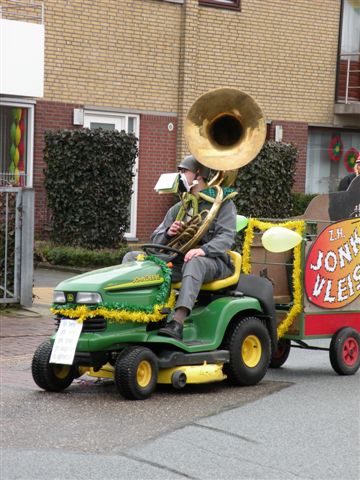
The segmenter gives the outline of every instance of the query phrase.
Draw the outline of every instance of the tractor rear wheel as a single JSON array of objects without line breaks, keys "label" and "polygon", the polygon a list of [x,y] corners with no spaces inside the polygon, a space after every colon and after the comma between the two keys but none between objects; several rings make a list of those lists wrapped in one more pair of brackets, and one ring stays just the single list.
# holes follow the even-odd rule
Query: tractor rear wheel
[{"label": "tractor rear wheel", "polygon": [[267,327],[259,318],[250,316],[242,319],[233,329],[229,336],[227,344],[230,354],[230,362],[226,367],[226,372],[231,383],[238,385],[248,386],[257,384],[265,375],[269,365],[271,353],[271,345],[270,336]]}]

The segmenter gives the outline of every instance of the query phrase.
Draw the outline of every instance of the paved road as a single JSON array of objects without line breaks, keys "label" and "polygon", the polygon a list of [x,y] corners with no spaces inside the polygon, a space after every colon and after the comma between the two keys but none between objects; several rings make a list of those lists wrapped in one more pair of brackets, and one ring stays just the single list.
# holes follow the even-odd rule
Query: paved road
[{"label": "paved road", "polygon": [[[159,388],[152,398],[143,402],[131,402],[120,399],[111,382],[95,382],[89,379],[81,380],[71,386],[65,393],[55,394],[40,391],[33,383],[30,372],[32,343],[41,342],[51,327],[36,307],[32,318],[6,317],[7,332],[2,327],[2,374],[1,417],[3,425],[1,468],[1,480],[62,479],[210,479],[328,479],[344,480],[360,478],[359,450],[360,420],[360,374],[349,377],[339,377],[332,371],[326,352],[293,350],[283,369],[270,371],[259,386],[248,388],[230,388],[225,383],[185,388],[181,393],[165,387]],[[8,346],[17,336],[10,337],[11,323],[18,322],[17,343],[24,346],[23,352]],[[52,287],[49,278],[42,288]]]}]

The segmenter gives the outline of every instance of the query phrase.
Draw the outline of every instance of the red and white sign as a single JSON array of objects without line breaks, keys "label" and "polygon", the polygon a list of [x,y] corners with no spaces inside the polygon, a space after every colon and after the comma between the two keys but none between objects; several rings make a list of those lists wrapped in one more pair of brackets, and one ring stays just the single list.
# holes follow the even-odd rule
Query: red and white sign
[{"label": "red and white sign", "polygon": [[305,291],[310,302],[324,309],[339,309],[354,301],[360,294],[360,218],[354,218],[331,224],[320,234],[312,246],[306,260],[305,273]]}]

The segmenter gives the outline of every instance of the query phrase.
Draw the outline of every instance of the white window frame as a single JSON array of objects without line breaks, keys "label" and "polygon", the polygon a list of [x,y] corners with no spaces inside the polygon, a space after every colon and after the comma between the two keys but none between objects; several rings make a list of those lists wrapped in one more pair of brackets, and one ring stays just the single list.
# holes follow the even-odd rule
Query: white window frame
[{"label": "white window frame", "polygon": [[36,102],[34,101],[25,101],[16,98],[12,99],[8,99],[0,96],[0,105],[8,107],[15,107],[24,108],[28,109],[27,130],[27,142],[26,146],[27,150],[27,156],[26,181],[25,186],[31,188],[33,187],[33,165],[34,143],[34,109]]},{"label": "white window frame", "polygon": [[[140,120],[140,115],[136,114],[118,112],[114,112],[90,110],[84,110],[84,128],[90,128],[91,122],[102,123],[114,123],[116,129],[116,124],[120,119],[124,119],[124,128],[125,132],[128,132],[129,118],[135,118],[136,122],[135,131],[133,132],[138,139],[139,144]],[[125,238],[130,241],[136,240],[137,220],[137,209],[138,187],[138,176],[139,160],[137,156],[135,160],[133,183],[132,185],[133,193],[131,197],[130,208],[130,222],[129,231],[124,234]]]}]

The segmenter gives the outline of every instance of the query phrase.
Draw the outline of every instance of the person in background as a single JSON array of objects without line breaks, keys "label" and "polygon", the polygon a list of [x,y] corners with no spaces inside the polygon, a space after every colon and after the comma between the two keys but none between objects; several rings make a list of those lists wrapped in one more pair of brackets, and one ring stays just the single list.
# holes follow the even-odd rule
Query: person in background
[{"label": "person in background", "polygon": [[355,178],[360,175],[360,151],[354,166],[354,172],[348,175],[341,180],[339,184],[338,191],[346,191],[349,187],[351,183],[354,179]]}]

